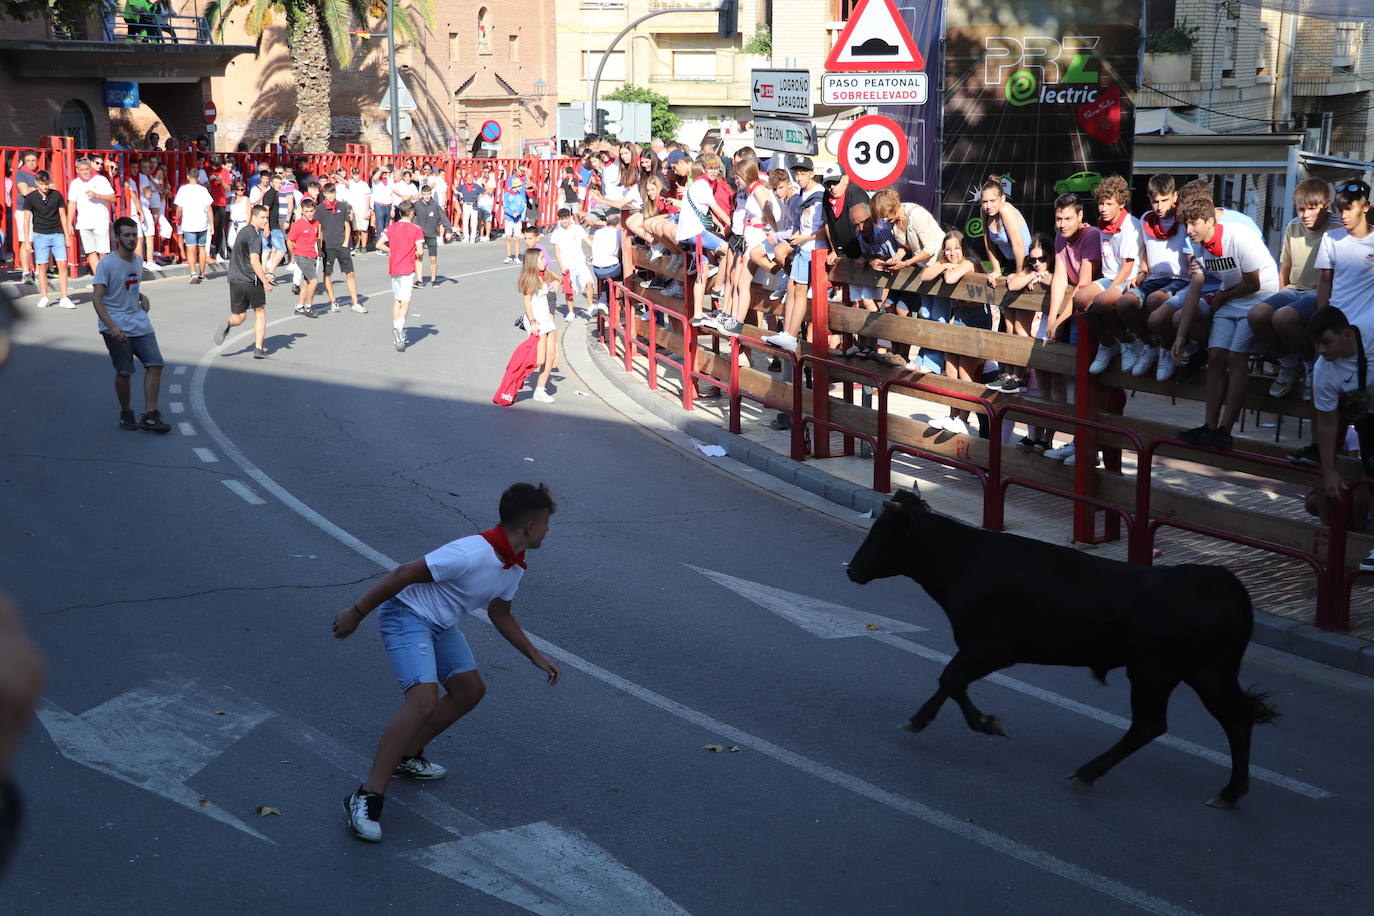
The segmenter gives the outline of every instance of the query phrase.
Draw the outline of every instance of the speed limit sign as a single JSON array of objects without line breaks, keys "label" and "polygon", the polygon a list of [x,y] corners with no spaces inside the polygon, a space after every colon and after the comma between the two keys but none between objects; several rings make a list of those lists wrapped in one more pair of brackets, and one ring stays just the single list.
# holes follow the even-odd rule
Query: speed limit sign
[{"label": "speed limit sign", "polygon": [[907,138],[900,126],[890,118],[882,115],[866,115],[855,120],[841,135],[838,155],[842,166],[853,181],[865,190],[874,191],[890,186],[904,170],[908,159]]}]

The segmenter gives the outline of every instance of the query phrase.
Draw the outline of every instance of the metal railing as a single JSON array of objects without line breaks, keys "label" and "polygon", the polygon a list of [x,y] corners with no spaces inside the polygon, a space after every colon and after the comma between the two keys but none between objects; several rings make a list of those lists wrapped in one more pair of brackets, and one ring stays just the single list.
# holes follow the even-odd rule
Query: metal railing
[{"label": "metal railing", "polygon": [[171,13],[155,9],[136,11],[125,9],[111,9],[89,26],[83,21],[50,19],[48,23],[48,36],[56,40],[167,44],[210,45],[214,43],[206,17]]}]

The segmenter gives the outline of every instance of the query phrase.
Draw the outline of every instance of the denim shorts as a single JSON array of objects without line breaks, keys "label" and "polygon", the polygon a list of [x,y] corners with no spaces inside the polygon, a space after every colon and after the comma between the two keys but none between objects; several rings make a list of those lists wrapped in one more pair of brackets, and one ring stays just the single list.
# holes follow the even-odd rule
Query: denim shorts
[{"label": "denim shorts", "polygon": [[[1211,296],[1216,290],[1215,286],[1209,289],[1205,282],[1197,303],[1197,314],[1204,319],[1210,318],[1212,313]],[[1173,294],[1165,301],[1164,305],[1177,309],[1182,309],[1188,290],[1186,286]]]},{"label": "denim shorts", "polygon": [[53,256],[60,263],[65,262],[67,258],[67,250],[65,236],[60,233],[34,233],[33,238],[35,265],[46,265]]},{"label": "denim shorts", "polygon": [[812,250],[806,249],[797,249],[793,256],[790,272],[790,278],[793,282],[803,285],[809,285],[811,281]]},{"label": "denim shorts", "polygon": [[282,252],[286,252],[287,248],[285,236],[284,232],[280,229],[272,229],[268,239],[268,244],[270,249]]},{"label": "denim shorts", "polygon": [[206,246],[208,243],[208,230],[204,231],[189,231],[183,230],[182,235],[186,245],[191,246]]},{"label": "denim shorts", "polygon": [[1208,348],[1226,350],[1231,352],[1248,353],[1254,349],[1255,336],[1248,320],[1248,314],[1251,304],[1226,303],[1213,315],[1208,342]]},{"label": "denim shorts", "polygon": [[1155,277],[1146,279],[1142,284],[1131,286],[1126,293],[1136,296],[1142,305],[1151,294],[1162,291],[1172,295],[1187,288],[1189,281],[1183,278],[1171,277]]},{"label": "denim shorts", "polygon": [[145,369],[164,366],[164,362],[154,333],[136,336],[127,336],[124,341],[118,341],[108,333],[102,331],[102,336],[118,376],[131,376],[134,371],[134,358],[138,359]]},{"label": "denim shorts", "polygon": [[443,684],[456,675],[476,670],[477,666],[471,648],[459,627],[440,628],[421,617],[399,599],[393,598],[379,606],[379,628],[385,648],[402,693],[419,684]]},{"label": "denim shorts", "polygon": [[1313,290],[1302,290],[1291,288],[1285,288],[1270,296],[1266,301],[1274,311],[1284,307],[1293,308],[1297,313],[1304,326],[1309,318],[1315,313],[1317,305],[1317,292]]},{"label": "denim shorts", "polygon": [[679,240],[679,246],[684,252],[693,253],[696,249],[696,239],[700,238],[703,252],[712,252],[724,247],[726,243],[718,236],[710,232],[703,232],[697,237]]}]

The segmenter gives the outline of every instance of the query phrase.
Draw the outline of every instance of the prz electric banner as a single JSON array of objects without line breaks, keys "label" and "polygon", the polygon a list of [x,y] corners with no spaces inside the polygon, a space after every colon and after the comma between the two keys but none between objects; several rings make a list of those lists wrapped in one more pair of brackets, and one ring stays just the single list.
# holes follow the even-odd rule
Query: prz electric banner
[{"label": "prz electric banner", "polygon": [[980,187],[992,175],[997,175],[1013,203],[1023,212],[1032,230],[1054,235],[1054,198],[1069,191],[1085,199],[1085,217],[1097,218],[1091,194],[1102,178],[1115,172],[1130,180],[1133,150],[1134,109],[1129,95],[1137,83],[1140,0],[1095,0],[1091,3],[1062,0],[1009,0],[994,7],[999,24],[990,24],[992,5],[953,3],[948,12],[943,143],[941,222],[980,240],[983,232]]},{"label": "prz electric banner", "polygon": [[944,30],[945,0],[896,0],[896,7],[924,59],[928,86],[927,101],[922,105],[878,106],[878,112],[895,120],[903,129],[908,141],[907,165],[893,186],[904,201],[918,203],[934,213],[939,202],[941,106],[941,85],[942,63],[940,37]]}]

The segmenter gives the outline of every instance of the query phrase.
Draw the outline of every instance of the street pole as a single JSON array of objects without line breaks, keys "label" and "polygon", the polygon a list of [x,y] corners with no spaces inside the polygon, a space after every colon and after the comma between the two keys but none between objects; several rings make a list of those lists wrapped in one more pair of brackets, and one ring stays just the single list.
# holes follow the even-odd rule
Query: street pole
[{"label": "street pole", "polygon": [[389,126],[392,155],[399,155],[400,131],[400,112],[399,79],[396,65],[395,44],[394,11],[395,0],[387,0],[387,23],[389,82],[389,94],[391,105],[389,115]]}]

